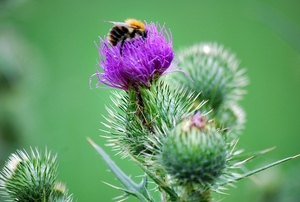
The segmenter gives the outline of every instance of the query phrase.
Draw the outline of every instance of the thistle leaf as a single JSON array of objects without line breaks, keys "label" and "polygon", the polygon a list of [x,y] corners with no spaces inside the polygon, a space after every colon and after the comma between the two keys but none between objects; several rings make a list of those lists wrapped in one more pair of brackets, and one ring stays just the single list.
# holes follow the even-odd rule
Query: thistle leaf
[{"label": "thistle leaf", "polygon": [[103,149],[92,141],[90,138],[87,138],[90,143],[96,150],[106,163],[112,172],[117,178],[126,188],[127,189],[122,189],[118,187],[114,187],[136,197],[141,201],[144,202],[154,201],[152,197],[150,195],[148,190],[147,189],[147,182],[146,175],[140,184],[137,184],[121,170]]},{"label": "thistle leaf", "polygon": [[272,167],[288,161],[296,158],[300,157],[300,154],[293,156],[282,159],[274,162],[267,165],[254,170],[248,172],[240,175],[240,176],[228,180],[217,184],[219,185],[217,186],[221,186],[234,182],[236,182],[244,178],[248,177],[265,170]]}]

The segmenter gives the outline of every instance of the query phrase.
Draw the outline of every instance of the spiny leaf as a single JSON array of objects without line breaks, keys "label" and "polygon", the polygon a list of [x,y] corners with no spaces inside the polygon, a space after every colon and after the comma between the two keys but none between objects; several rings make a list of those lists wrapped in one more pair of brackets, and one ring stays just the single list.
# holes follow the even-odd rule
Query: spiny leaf
[{"label": "spiny leaf", "polygon": [[148,169],[141,163],[140,162],[137,158],[131,155],[128,156],[139,166],[139,167],[143,169],[143,170],[157,185],[167,193],[168,193],[170,197],[170,201],[177,201],[179,197],[178,196],[176,192],[174,190],[167,186],[164,186],[165,183],[159,178],[157,177]]},{"label": "spiny leaf", "polygon": [[117,187],[115,188],[125,191],[125,192],[134,196],[141,200],[143,202],[145,202],[154,201],[150,195],[147,189],[147,180],[143,179],[141,183],[137,184],[128,177],[115,163],[106,153],[101,147],[96,144],[89,138],[87,138],[90,143],[96,150],[100,155],[117,178],[126,188],[127,189],[122,189]]},{"label": "spiny leaf", "polygon": [[250,176],[267,169],[277,165],[288,161],[296,158],[300,156],[300,154],[293,156],[282,159],[274,162],[262,167],[248,172],[243,174],[238,177],[231,179],[228,180],[218,184],[220,186],[221,186],[234,182],[238,181],[242,179]]}]

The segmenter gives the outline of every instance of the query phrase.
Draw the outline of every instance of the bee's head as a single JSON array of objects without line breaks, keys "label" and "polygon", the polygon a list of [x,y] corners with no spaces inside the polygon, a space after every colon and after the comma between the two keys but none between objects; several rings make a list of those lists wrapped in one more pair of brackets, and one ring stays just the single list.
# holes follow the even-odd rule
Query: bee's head
[{"label": "bee's head", "polygon": [[136,29],[136,33],[142,37],[143,39],[147,38],[147,34],[148,32],[145,28],[145,30],[138,29],[137,31]]}]

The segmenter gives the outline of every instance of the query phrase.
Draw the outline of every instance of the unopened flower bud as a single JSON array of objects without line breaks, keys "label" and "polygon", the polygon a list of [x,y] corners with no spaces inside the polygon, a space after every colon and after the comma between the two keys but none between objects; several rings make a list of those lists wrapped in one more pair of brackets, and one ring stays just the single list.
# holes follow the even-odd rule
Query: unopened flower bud
[{"label": "unopened flower bud", "polygon": [[[10,156],[8,161],[0,173],[0,189],[4,196],[15,201],[56,201],[71,202],[72,198],[66,195],[66,188],[61,186],[56,183],[57,171],[56,155],[52,156],[50,152],[46,152],[42,156],[37,149],[35,150],[31,149],[31,154],[29,154],[25,151],[20,150]],[[57,197],[57,190],[60,190],[60,197]]]},{"label": "unopened flower bud", "polygon": [[225,167],[227,152],[226,145],[221,133],[206,121],[204,117],[199,113],[185,119],[172,131],[167,136],[163,145],[161,156],[161,161],[167,172],[173,176],[181,184],[193,183],[204,184],[211,184],[221,175],[223,170]]}]

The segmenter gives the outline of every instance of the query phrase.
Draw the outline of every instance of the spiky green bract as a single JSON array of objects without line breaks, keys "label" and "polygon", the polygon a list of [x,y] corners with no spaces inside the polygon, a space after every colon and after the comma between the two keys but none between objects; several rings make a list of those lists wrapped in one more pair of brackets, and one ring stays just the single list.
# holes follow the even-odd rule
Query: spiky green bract
[{"label": "spiky green bract", "polygon": [[[108,133],[107,137],[110,144],[109,145],[115,148],[121,149],[121,153],[127,157],[127,150],[133,155],[149,154],[153,155],[159,151],[161,146],[161,141],[165,134],[156,132],[163,128],[174,128],[181,119],[183,115],[188,114],[191,110],[197,96],[193,93],[187,91],[182,88],[171,89],[163,82],[152,83],[151,88],[130,89],[127,94],[117,94],[117,98],[112,100],[115,104],[124,113],[119,113],[115,110],[107,109],[111,117],[107,119],[110,125],[104,124],[111,129]],[[125,153],[122,148],[127,148]]]},{"label": "spiky green bract", "polygon": [[[171,83],[178,83],[197,93],[201,93],[197,100],[207,100],[207,103],[202,110],[206,109],[208,111],[212,109],[213,111],[209,114],[210,118],[223,118],[223,116],[218,116],[218,113],[222,113],[228,111],[227,116],[233,116],[226,119],[234,120],[238,121],[230,124],[231,125],[239,124],[238,128],[244,128],[241,124],[240,118],[237,113],[233,113],[231,106],[233,103],[236,107],[238,102],[246,92],[244,88],[248,83],[248,78],[244,75],[245,69],[238,68],[239,62],[236,58],[236,56],[222,46],[215,43],[201,43],[181,50],[178,54],[180,68],[189,75],[191,79],[182,74],[170,74],[169,76]],[[225,121],[216,119],[217,123],[220,127],[228,127],[228,125],[222,125],[228,121]]]},{"label": "spiky green bract", "polygon": [[[31,149],[30,155],[25,151],[18,150],[18,151],[10,156],[9,159],[0,174],[0,185],[1,193],[10,201],[25,201],[40,202],[57,201],[62,197],[57,197],[56,190],[57,190],[56,185],[57,170],[56,155],[52,156],[51,153],[46,150],[43,156],[37,149],[35,150]],[[65,187],[61,194],[66,195],[66,191]],[[73,200],[60,200],[68,202]]]},{"label": "spiky green bract", "polygon": [[72,195],[68,195],[68,192],[66,186],[61,182],[56,182],[53,187],[52,190],[52,191],[49,197],[49,202],[72,202],[73,200],[73,199]]}]

